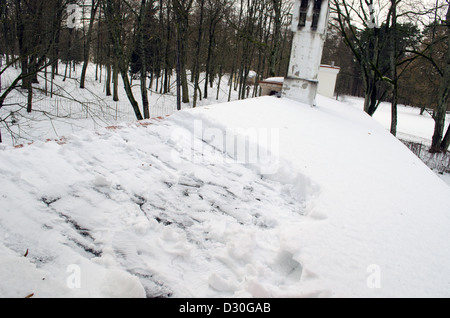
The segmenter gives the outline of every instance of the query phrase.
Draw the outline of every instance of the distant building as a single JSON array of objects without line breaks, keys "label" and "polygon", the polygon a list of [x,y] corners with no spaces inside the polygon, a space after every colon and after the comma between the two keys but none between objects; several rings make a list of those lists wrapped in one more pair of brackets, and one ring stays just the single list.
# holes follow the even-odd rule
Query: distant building
[{"label": "distant building", "polygon": [[340,71],[340,67],[332,65],[321,65],[318,77],[319,84],[318,85],[318,94],[331,98],[333,98],[335,94],[336,85],[337,77]]},{"label": "distant building", "polygon": [[[317,90],[318,94],[331,98],[333,98],[335,92],[337,76],[340,71],[340,67],[332,65],[321,65],[320,70],[318,76],[318,86]],[[261,89],[261,96],[276,96],[281,97],[283,88],[284,80],[286,80],[282,77],[274,77],[272,78],[268,78],[264,80],[259,82]]]},{"label": "distant building", "polygon": [[281,97],[281,95],[284,79],[283,77],[274,77],[272,78],[268,78],[264,80],[259,82],[259,84],[261,88],[261,95],[264,96],[276,96]]}]

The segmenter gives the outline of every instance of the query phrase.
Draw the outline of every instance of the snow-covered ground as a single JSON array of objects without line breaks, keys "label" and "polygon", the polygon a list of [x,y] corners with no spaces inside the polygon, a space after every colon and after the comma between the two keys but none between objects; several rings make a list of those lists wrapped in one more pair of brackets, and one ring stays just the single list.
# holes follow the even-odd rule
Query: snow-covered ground
[{"label": "snow-covered ground", "polygon": [[[431,115],[427,112],[420,116],[420,108],[401,105],[398,106],[398,135],[397,137],[403,140],[421,143],[425,145],[431,145],[431,141],[434,131],[435,123]],[[391,104],[382,102],[373,117],[376,120],[384,127],[390,131],[391,119]],[[362,98],[346,96],[340,99],[343,102],[353,106],[359,109],[363,109],[364,102]],[[447,115],[447,123],[450,123],[450,115]]]},{"label": "snow-covered ground", "polygon": [[264,97],[243,101],[206,106],[193,110],[185,110],[165,119],[121,124],[108,128],[78,131],[56,141],[37,141],[20,149],[3,144],[0,149],[0,297],[200,297],[450,297],[450,243],[447,239],[450,228],[450,188],[380,124],[352,105],[319,97],[317,109],[285,99]]},{"label": "snow-covered ground", "polygon": [[[86,80],[86,89],[79,89],[79,79],[81,75],[81,65],[77,66],[76,70],[71,73],[72,77],[64,80],[64,72],[65,66],[62,62],[59,67],[60,73],[52,83],[49,74],[46,82],[44,72],[39,73],[39,84],[35,84],[33,103],[34,112],[28,115],[24,109],[12,116],[11,113],[20,109],[19,104],[26,108],[27,92],[19,89],[10,94],[5,102],[6,106],[0,109],[0,119],[6,119],[4,124],[0,122],[0,127],[4,143],[10,145],[18,145],[35,141],[63,137],[73,133],[87,129],[94,129],[111,126],[124,122],[133,122],[137,119],[128,100],[123,86],[121,77],[119,77],[119,102],[114,102],[112,96],[107,97],[105,85],[106,70],[98,71],[99,80],[95,80],[96,66],[89,64]],[[149,92],[150,113],[152,118],[169,115],[176,113],[175,76],[173,74],[170,94],[158,94],[161,84],[154,80],[153,87]],[[229,93],[228,78],[225,74],[222,79],[217,100],[218,79],[213,89],[209,88],[209,99],[202,99],[197,102],[197,106],[202,106],[219,103],[227,102]],[[20,70],[10,67],[2,76],[3,89],[19,75]],[[133,80],[132,85],[134,96],[141,103],[140,80]],[[235,101],[238,95],[237,91],[232,90],[230,98]],[[182,108],[191,108],[193,103],[192,98],[190,104],[183,104]],[[190,88],[192,97],[193,84]],[[47,96],[43,92],[47,90]],[[202,89],[204,84],[201,82]]]}]

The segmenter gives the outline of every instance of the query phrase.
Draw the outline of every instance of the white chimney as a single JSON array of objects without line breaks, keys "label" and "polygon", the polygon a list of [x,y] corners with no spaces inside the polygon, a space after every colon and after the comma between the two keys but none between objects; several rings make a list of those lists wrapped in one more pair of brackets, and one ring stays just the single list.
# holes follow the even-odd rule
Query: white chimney
[{"label": "white chimney", "polygon": [[314,106],[318,88],[318,78],[321,62],[324,43],[326,38],[329,15],[329,0],[295,0],[292,28],[294,33],[289,67],[287,76],[284,81],[282,97],[291,99]]}]

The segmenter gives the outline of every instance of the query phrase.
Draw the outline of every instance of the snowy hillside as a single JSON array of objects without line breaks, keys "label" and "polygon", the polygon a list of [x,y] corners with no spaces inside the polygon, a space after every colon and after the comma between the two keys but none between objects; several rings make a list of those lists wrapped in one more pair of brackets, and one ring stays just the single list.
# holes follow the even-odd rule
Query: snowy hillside
[{"label": "snowy hillside", "polygon": [[312,108],[289,100],[264,97],[179,112],[169,118],[83,131],[49,142],[36,142],[18,149],[0,145],[0,297],[199,297],[450,297],[450,271],[450,188],[381,125],[360,110],[346,104],[323,98],[318,99],[319,108]]}]

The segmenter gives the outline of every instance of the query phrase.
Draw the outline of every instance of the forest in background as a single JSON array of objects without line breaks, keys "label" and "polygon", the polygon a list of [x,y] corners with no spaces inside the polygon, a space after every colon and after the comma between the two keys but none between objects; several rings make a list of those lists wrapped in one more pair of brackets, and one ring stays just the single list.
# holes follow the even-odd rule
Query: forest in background
[{"label": "forest in background", "polygon": [[[29,79],[36,80],[36,69],[48,69],[49,79],[58,74],[68,74],[72,68],[78,65],[84,68],[89,62],[97,65],[97,80],[102,72],[107,72],[107,95],[119,99],[116,88],[118,76],[127,77],[124,83],[130,82],[131,77],[141,79],[142,85],[162,94],[169,93],[171,79],[179,75],[181,103],[194,103],[202,98],[208,98],[213,79],[226,73],[233,74],[234,84],[233,89],[239,90],[241,98],[247,97],[246,83],[257,84],[252,72],[256,72],[259,79],[285,73],[289,59],[291,35],[289,31],[291,4],[282,0],[264,1],[194,0],[186,1],[169,0],[149,1],[110,1],[94,0],[90,1],[44,0],[27,1],[23,0],[9,1],[2,0],[2,19],[1,50],[5,57],[7,65],[21,63],[25,79],[22,88],[28,86]],[[192,82],[196,88],[194,96],[189,96],[187,86]],[[58,69],[57,60],[62,60],[68,67],[64,70]],[[76,14],[70,10],[75,3],[82,10]],[[199,73],[205,73],[205,78],[200,84]],[[85,86],[84,72],[81,77],[81,87]],[[78,22],[69,21],[76,16],[80,18]],[[257,88],[250,93],[255,97]],[[155,82],[157,87],[150,87]]]}]

